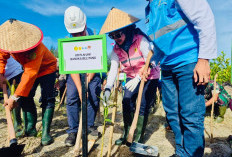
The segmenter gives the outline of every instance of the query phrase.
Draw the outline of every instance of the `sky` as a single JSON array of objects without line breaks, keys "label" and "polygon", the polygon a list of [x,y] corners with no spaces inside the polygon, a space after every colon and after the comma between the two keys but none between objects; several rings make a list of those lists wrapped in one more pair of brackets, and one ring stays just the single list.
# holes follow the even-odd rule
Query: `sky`
[{"label": "sky", "polygon": [[[70,6],[74,5],[80,7],[85,13],[87,17],[87,26],[99,32],[105,20],[107,15],[112,7],[115,7],[132,15],[141,19],[140,23],[137,23],[137,27],[141,28],[144,31],[146,31],[145,26],[144,14],[144,9],[147,4],[147,0],[79,0],[6,0],[0,0],[0,24],[4,23],[4,22],[10,18],[13,18],[36,25],[43,31],[44,35],[43,43],[49,48],[52,46],[57,47],[57,40],[64,37],[68,35],[64,25],[64,11]],[[232,33],[232,0],[208,0],[215,17],[216,24],[217,40],[218,50],[218,54],[222,51],[226,52],[226,57],[231,58]],[[114,42],[107,37],[107,50],[109,54],[112,49],[111,43]]]}]

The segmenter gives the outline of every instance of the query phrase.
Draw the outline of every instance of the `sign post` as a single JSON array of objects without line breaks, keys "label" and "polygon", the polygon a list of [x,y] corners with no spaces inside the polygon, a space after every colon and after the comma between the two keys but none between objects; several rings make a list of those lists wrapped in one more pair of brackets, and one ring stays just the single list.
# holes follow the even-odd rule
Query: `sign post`
[{"label": "sign post", "polygon": [[87,124],[87,96],[88,89],[87,84],[87,78],[86,74],[79,75],[81,76],[82,93],[82,130],[83,128],[82,133],[82,152],[84,153],[82,153],[84,157],[87,157],[88,155],[88,145]]},{"label": "sign post", "polygon": [[87,36],[68,38],[58,40],[59,67],[59,74],[75,74],[80,73],[81,78],[82,90],[82,124],[83,128],[82,133],[82,153],[83,157],[88,157],[88,149],[87,126],[87,90],[88,92],[87,85],[87,77],[86,73],[92,73],[107,72],[107,58],[106,39],[106,35],[95,35],[91,36]]}]

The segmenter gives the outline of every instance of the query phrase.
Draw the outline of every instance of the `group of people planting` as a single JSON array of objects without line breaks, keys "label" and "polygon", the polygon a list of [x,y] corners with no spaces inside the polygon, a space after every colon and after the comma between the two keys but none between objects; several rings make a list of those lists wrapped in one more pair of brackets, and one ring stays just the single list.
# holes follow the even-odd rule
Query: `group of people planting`
[{"label": "group of people planting", "polygon": [[[151,106],[155,103],[155,95],[159,79],[161,76],[162,86],[162,101],[168,122],[175,136],[175,153],[171,157],[203,157],[205,144],[204,133],[204,119],[206,107],[212,104],[212,84],[210,80],[210,71],[209,60],[215,58],[217,54],[216,35],[214,17],[212,12],[206,0],[161,0],[157,1],[151,0],[147,0],[148,4],[145,9],[147,33],[143,32],[135,26],[139,19],[120,10],[115,8],[111,9],[99,34],[108,34],[109,38],[113,39],[115,42],[111,55],[111,66],[107,78],[107,82],[104,88],[103,95],[104,101],[109,101],[110,94],[118,72],[119,63],[123,66],[122,70],[127,76],[122,104],[123,112],[124,132],[121,138],[115,141],[116,145],[126,144],[127,138],[134,115],[136,101],[141,80],[146,80],[143,91],[141,103],[134,142],[144,143],[143,136],[148,122],[149,110]],[[52,121],[55,104],[54,86],[56,75],[57,60],[51,52],[42,44],[43,33],[37,26],[14,19],[10,19],[0,26],[0,73],[1,85],[5,79],[7,70],[18,71],[15,67],[6,69],[6,63],[10,62],[11,56],[20,63],[23,69],[17,75],[17,89],[3,105],[11,110],[17,110],[17,103],[22,109],[24,125],[24,129],[17,135],[36,136],[37,132],[36,128],[37,116],[36,106],[33,99],[37,87],[40,83],[41,91],[42,125],[43,123],[41,145],[48,145],[52,143],[53,139],[50,134],[50,126]],[[79,124],[79,113],[82,99],[81,98],[82,93],[80,77],[81,74],[71,74],[66,76],[67,86],[66,105],[69,129],[67,130],[68,136],[64,143],[68,146],[74,146]],[[100,95],[101,91],[101,79],[100,74],[87,73],[88,91],[88,133],[98,137],[100,134],[94,124],[96,114],[99,108]],[[66,9],[64,16],[64,23],[67,30],[71,37],[78,37],[82,36],[93,35],[92,30],[87,27],[86,16],[79,7],[72,6]],[[216,101],[220,107],[221,116],[217,120],[221,122],[227,107],[231,99],[227,92],[218,88]],[[148,55],[150,51],[154,52],[148,71],[143,70]],[[205,102],[205,87],[208,93],[207,98],[210,101]],[[11,78],[7,78],[12,85]],[[160,77],[160,67],[162,72]]]}]

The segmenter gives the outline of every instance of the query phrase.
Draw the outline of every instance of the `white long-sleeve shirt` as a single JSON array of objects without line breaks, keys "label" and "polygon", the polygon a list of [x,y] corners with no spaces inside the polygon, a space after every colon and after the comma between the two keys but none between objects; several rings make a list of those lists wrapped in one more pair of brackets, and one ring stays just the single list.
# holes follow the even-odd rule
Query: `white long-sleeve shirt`
[{"label": "white long-sleeve shirt", "polygon": [[217,51],[216,32],[214,16],[210,7],[207,1],[205,0],[176,0],[177,5],[177,9],[181,9],[186,16],[192,24],[193,24],[199,35],[199,53],[198,58],[207,59],[212,59],[217,57]]}]

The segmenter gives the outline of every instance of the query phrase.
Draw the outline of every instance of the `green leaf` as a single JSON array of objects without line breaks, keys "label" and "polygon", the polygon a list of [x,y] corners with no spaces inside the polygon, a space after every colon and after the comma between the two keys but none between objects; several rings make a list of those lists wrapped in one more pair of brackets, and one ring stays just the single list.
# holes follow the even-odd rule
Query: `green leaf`
[{"label": "green leaf", "polygon": [[104,110],[104,120],[108,115],[108,107],[105,107]]},{"label": "green leaf", "polygon": [[108,122],[112,123],[112,120],[110,119],[105,119],[106,122]]},{"label": "green leaf", "polygon": [[40,131],[38,132],[36,137],[42,137],[42,131]]}]

